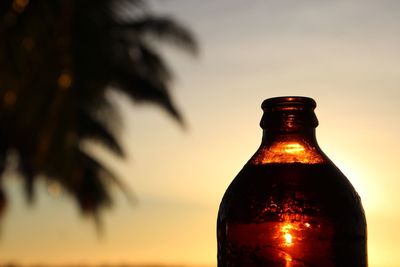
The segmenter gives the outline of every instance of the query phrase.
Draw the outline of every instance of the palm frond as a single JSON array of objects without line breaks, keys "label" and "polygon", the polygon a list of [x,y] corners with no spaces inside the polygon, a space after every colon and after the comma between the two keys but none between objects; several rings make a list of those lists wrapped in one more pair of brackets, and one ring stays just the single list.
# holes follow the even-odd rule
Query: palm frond
[{"label": "palm frond", "polygon": [[86,113],[82,113],[78,118],[77,125],[77,129],[79,137],[83,139],[93,140],[98,142],[104,145],[117,155],[122,157],[124,154],[123,150],[116,138],[106,126],[95,118]]},{"label": "palm frond", "polygon": [[77,155],[78,161],[75,162],[74,171],[74,176],[70,179],[74,182],[69,184],[71,192],[75,197],[81,209],[85,213],[97,213],[100,209],[112,206],[112,198],[110,194],[109,185],[106,180],[101,177],[104,175],[112,175],[105,167],[92,158],[81,151],[77,151]]},{"label": "palm frond", "polygon": [[163,58],[157,53],[148,45],[138,42],[136,47],[132,47],[133,51],[130,49],[130,54],[132,62],[132,67],[134,67],[138,73],[145,77],[148,77],[161,83],[169,83],[172,79],[172,74],[170,68],[166,64]]},{"label": "palm frond", "polygon": [[177,46],[190,53],[194,55],[198,54],[198,49],[197,42],[191,33],[184,27],[171,18],[148,15],[144,17],[134,21],[123,23],[118,25],[121,29],[135,36],[145,36],[156,37],[163,41],[169,42],[173,45]]},{"label": "palm frond", "polygon": [[[0,8],[0,174],[4,169],[7,156],[13,151],[19,160],[18,168],[25,185],[25,194],[30,203],[34,198],[34,185],[37,180],[44,178],[57,182],[74,197],[81,211],[98,218],[99,211],[112,205],[112,193],[110,185],[115,185],[131,196],[125,184],[92,155],[86,153],[81,149],[84,142],[92,140],[102,144],[117,156],[124,157],[123,148],[116,137],[121,125],[116,105],[108,99],[107,92],[112,87],[125,93],[134,101],[156,104],[164,109],[174,118],[182,123],[183,119],[171,96],[170,90],[173,74],[153,39],[175,45],[182,51],[196,54],[198,49],[196,41],[190,32],[183,26],[170,18],[157,16],[152,13],[144,0],[80,0],[52,1],[46,0],[24,1],[1,0]],[[0,183],[0,215],[7,200]]]},{"label": "palm frond", "polygon": [[165,84],[159,83],[149,80],[145,77],[142,77],[134,73],[129,73],[124,69],[114,71],[115,88],[127,94],[134,100],[138,102],[151,102],[157,104],[161,106],[180,123],[183,125],[184,121],[179,111],[173,103],[168,90]]},{"label": "palm frond", "polygon": [[[26,162],[22,161],[21,163],[20,161],[20,168],[21,172],[24,176],[24,189],[27,203],[31,204],[32,203],[34,202],[35,198],[34,183],[35,185],[36,176],[32,165]],[[24,159],[23,159],[21,160],[26,160]]]},{"label": "palm frond", "polygon": [[3,188],[2,187],[1,185],[0,187],[0,218],[2,218],[2,217],[5,212],[7,205],[7,198]]},{"label": "palm frond", "polygon": [[112,9],[114,12],[114,16],[115,20],[120,21],[124,21],[132,19],[147,13],[148,11],[149,13],[149,8],[147,4],[144,0],[118,0],[112,2]]}]

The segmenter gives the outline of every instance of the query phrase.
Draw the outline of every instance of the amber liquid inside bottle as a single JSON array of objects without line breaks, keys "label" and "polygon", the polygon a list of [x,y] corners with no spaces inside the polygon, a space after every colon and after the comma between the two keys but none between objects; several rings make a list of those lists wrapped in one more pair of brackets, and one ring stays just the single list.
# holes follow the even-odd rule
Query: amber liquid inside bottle
[{"label": "amber liquid inside bottle", "polygon": [[366,244],[366,222],[360,198],[348,180],[321,151],[315,139],[315,128],[318,123],[314,114],[315,103],[311,98],[297,97],[282,97],[267,100],[263,103],[264,115],[261,124],[264,130],[263,140],[259,149],[229,186],[224,196],[219,210],[217,231],[218,241],[218,267],[225,267],[268,267],[280,266],[285,267],[356,267],[367,266]]}]

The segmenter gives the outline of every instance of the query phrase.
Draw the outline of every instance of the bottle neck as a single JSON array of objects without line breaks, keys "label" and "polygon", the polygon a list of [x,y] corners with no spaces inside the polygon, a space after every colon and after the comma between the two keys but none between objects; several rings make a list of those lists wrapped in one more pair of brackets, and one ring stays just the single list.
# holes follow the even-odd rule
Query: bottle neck
[{"label": "bottle neck", "polygon": [[313,164],[325,162],[326,158],[318,145],[316,138],[315,129],[318,125],[318,121],[314,113],[315,101],[309,98],[299,97],[280,97],[266,100],[263,104],[264,114],[260,124],[263,129],[263,136],[261,146],[250,162],[254,164],[281,163],[296,163]]},{"label": "bottle neck", "polygon": [[299,129],[295,131],[278,131],[270,129],[263,129],[262,142],[261,146],[270,146],[274,143],[279,142],[289,141],[298,142],[307,142],[307,143],[315,146],[318,147],[318,145],[316,137],[316,129],[311,127],[309,128]]}]

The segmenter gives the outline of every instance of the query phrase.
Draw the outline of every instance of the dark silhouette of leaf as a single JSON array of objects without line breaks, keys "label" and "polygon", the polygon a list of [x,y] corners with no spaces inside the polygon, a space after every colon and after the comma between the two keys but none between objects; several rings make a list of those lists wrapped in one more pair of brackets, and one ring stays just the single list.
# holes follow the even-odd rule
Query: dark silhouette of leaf
[{"label": "dark silhouette of leaf", "polygon": [[97,141],[101,143],[111,150],[119,156],[124,156],[123,150],[119,143],[115,137],[110,131],[110,130],[106,128],[104,124],[101,123],[97,120],[86,113],[82,113],[78,118],[77,133],[80,138],[85,139],[85,138]]},{"label": "dark silhouette of leaf", "polygon": [[178,46],[195,55],[198,51],[197,41],[193,37],[186,29],[172,19],[165,17],[157,17],[150,15],[145,17],[140,20],[120,25],[134,35],[138,35],[142,36],[148,34],[161,40],[170,42],[174,45],[178,45]]},{"label": "dark silhouette of leaf", "polygon": [[128,94],[134,100],[141,102],[152,102],[160,105],[166,109],[169,113],[181,123],[183,124],[183,119],[177,109],[172,102],[167,87],[163,84],[152,81],[138,75],[133,72],[126,72],[126,70],[121,69],[117,69],[114,73],[115,77],[116,85],[115,83],[116,88]]}]

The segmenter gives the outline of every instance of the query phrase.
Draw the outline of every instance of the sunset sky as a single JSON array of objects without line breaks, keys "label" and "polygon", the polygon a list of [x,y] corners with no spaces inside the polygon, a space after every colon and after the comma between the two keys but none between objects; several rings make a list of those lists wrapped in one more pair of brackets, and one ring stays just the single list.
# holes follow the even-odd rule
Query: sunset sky
[{"label": "sunset sky", "polygon": [[111,263],[146,263],[216,265],[216,219],[219,203],[226,188],[237,173],[259,146],[261,139],[260,121],[262,113],[260,106],[265,98],[284,95],[302,95],[314,98],[317,104],[316,114],[321,124],[316,131],[320,146],[325,152],[347,176],[361,196],[367,217],[369,265],[373,267],[400,267],[400,210],[399,206],[400,170],[399,142],[400,132],[400,0],[297,1],[233,0],[151,0],[149,4],[155,13],[170,15],[185,24],[196,34],[201,50],[197,58],[186,57],[172,48],[162,47],[176,75],[173,91],[174,99],[184,114],[188,127],[184,130],[156,106],[133,104],[119,95],[109,94],[119,105],[125,124],[120,136],[127,153],[125,161],[117,159],[98,148],[93,149],[134,191],[137,201],[132,205],[117,189],[115,207],[103,215],[104,233],[99,235],[92,221],[81,217],[71,198],[63,194],[57,197],[47,193],[45,184],[37,184],[38,198],[35,206],[26,205],[21,186],[16,179],[8,179],[6,186],[10,202],[8,211],[0,225],[0,263],[15,262],[27,264],[40,263]]}]

